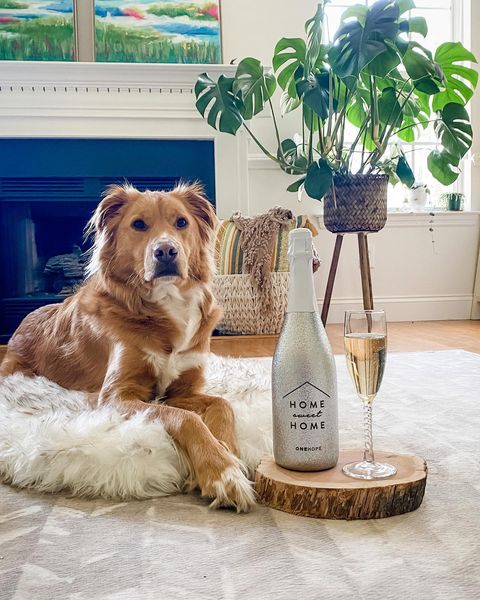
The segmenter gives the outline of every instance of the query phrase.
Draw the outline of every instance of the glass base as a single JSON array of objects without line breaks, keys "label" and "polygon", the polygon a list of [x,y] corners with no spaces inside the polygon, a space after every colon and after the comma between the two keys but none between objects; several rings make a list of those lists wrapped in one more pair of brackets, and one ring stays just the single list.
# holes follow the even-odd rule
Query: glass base
[{"label": "glass base", "polygon": [[342,470],[345,475],[355,478],[368,480],[383,479],[390,477],[396,474],[397,470],[394,466],[387,463],[360,461],[361,462],[350,463],[343,466]]}]

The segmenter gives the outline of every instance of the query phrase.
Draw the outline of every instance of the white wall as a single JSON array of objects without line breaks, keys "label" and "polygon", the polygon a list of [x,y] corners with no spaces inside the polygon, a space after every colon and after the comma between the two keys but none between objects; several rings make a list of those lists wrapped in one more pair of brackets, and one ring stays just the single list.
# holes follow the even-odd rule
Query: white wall
[{"label": "white wall", "polygon": [[[480,92],[477,91],[477,96],[471,104],[471,112],[472,122],[475,134],[472,149],[472,154],[475,160],[471,167],[471,184],[472,210],[480,210],[480,103],[479,96]],[[472,51],[480,61],[480,38],[478,31],[480,24],[480,2],[477,0],[472,0],[471,3],[466,2],[469,6],[465,18],[465,34]],[[479,64],[473,66],[479,71]]]},{"label": "white wall", "polygon": [[275,43],[282,37],[298,37],[302,35],[304,22],[314,13],[318,0],[221,0],[221,6],[223,45],[223,62],[227,64],[232,60],[250,56],[256,57],[265,64],[271,64]]},{"label": "white wall", "polygon": [[[382,232],[370,236],[373,287],[377,305],[385,307],[391,320],[448,319],[470,318],[473,302],[473,290],[478,253],[479,215],[467,214],[436,215],[431,225],[428,215],[405,215],[391,216],[386,227]],[[258,58],[266,65],[270,65],[274,46],[279,37],[302,36],[304,22],[315,10],[317,0],[304,0],[297,2],[285,0],[222,0],[224,63],[250,55]],[[297,213],[317,214],[321,212],[321,204],[306,197],[299,203],[296,196],[285,191],[289,183],[295,179],[283,173],[259,152],[256,146],[250,143],[248,212],[252,214],[264,211],[276,204],[287,206]],[[355,236],[347,235],[344,241],[331,310],[331,321],[340,321],[345,308],[361,305],[361,289]],[[316,241],[323,265],[317,278],[317,298],[322,299],[335,236],[322,229]],[[263,116],[255,120],[253,131],[274,149],[273,129],[268,117]],[[480,159],[479,166],[472,169],[472,193],[475,197],[474,207],[480,210]],[[283,138],[299,129],[297,119],[291,115],[279,123]],[[475,150],[480,153],[480,102],[476,99],[473,117],[476,133]],[[472,31],[480,26],[480,2],[473,1],[471,20]],[[480,57],[480,37],[473,35],[476,55]],[[433,226],[433,235],[428,229]]]},{"label": "white wall", "polygon": [[[472,209],[476,210],[480,210],[480,102],[477,95],[476,100],[472,103],[471,112],[474,131],[477,135],[474,139],[472,150],[474,161],[471,166],[470,192],[472,199]],[[478,34],[478,30],[480,22],[480,2],[473,0],[468,3],[468,10],[466,16],[466,34],[470,43],[472,51],[480,61],[480,37]],[[472,318],[480,319],[480,255],[479,257],[473,306],[472,311]],[[480,69],[478,63],[475,68]]]}]

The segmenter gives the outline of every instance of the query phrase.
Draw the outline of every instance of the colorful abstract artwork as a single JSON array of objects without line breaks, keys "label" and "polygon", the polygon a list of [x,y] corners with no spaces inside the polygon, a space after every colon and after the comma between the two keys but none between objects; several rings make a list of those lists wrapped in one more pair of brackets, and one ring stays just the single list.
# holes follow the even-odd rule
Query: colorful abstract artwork
[{"label": "colorful abstract artwork", "polygon": [[0,0],[0,60],[36,60],[69,61],[74,59],[74,28],[73,10],[74,0]]},{"label": "colorful abstract artwork", "polygon": [[202,63],[221,63],[221,57],[219,1],[193,0],[185,1],[171,0],[95,0],[96,28],[96,60],[107,62]]}]

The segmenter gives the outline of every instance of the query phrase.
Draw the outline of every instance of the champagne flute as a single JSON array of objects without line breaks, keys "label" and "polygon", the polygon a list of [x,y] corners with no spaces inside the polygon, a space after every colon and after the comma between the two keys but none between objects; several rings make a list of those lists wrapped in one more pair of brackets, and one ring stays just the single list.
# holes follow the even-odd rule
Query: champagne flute
[{"label": "champagne flute", "polygon": [[380,387],[385,367],[387,334],[385,312],[380,310],[365,310],[363,311],[346,311],[344,325],[344,339],[348,370],[359,397],[363,401],[364,413],[364,425],[365,443],[363,460],[345,465],[342,470],[346,475],[356,478],[370,480],[387,478],[396,474],[396,468],[389,464],[375,461],[373,446],[372,429],[372,405]]}]

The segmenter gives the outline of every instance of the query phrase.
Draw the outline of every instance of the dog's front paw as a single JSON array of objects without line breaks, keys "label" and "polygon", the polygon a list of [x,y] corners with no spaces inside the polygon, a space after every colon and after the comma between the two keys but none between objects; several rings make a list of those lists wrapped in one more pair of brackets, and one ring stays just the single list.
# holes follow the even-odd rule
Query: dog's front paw
[{"label": "dog's front paw", "polygon": [[213,462],[206,466],[199,475],[198,480],[202,495],[209,498],[213,498],[210,508],[230,507],[234,508],[239,512],[249,512],[255,504],[255,494],[251,483],[247,477],[242,463],[236,457],[222,449],[221,455],[223,460],[214,466]]},{"label": "dog's front paw", "polygon": [[202,495],[207,495],[214,498],[213,502],[210,504],[210,508],[214,509],[222,507],[232,507],[236,509],[238,513],[243,512],[249,512],[255,504],[255,494],[251,483],[247,478],[241,468],[236,464],[226,468],[221,474],[220,478],[212,482],[211,487],[213,493],[204,494],[202,489]]}]

